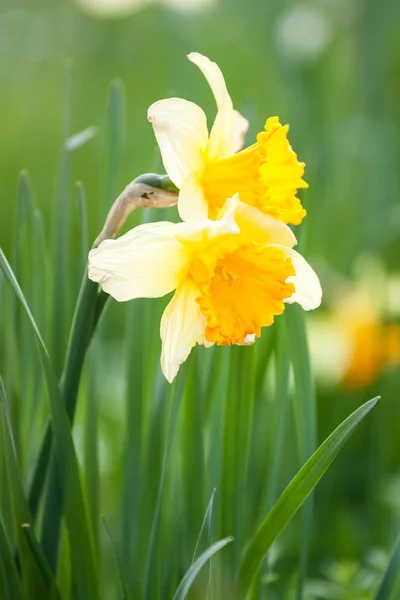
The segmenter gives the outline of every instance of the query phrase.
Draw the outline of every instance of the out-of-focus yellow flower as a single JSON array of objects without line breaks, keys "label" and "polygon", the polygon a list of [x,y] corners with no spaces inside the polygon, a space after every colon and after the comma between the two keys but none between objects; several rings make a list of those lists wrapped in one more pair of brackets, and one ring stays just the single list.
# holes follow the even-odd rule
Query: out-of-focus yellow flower
[{"label": "out-of-focus yellow flower", "polygon": [[373,383],[387,367],[400,364],[400,325],[393,323],[384,323],[377,309],[372,305],[371,301],[367,296],[360,294],[354,294],[340,305],[341,317],[346,326],[349,337],[349,343],[350,351],[349,358],[342,381],[345,386],[352,389],[361,389]]},{"label": "out-of-focus yellow flower", "polygon": [[152,124],[160,149],[166,171],[173,182],[180,190],[178,206],[180,216],[185,221],[193,221],[203,218],[215,219],[227,198],[238,192],[241,201],[256,207],[265,213],[286,223],[299,224],[306,213],[296,195],[298,188],[304,188],[308,186],[302,178],[304,171],[304,163],[299,162],[287,139],[288,126],[280,124],[278,117],[268,118],[264,131],[258,134],[256,143],[241,152],[248,127],[248,121],[234,109],[222,74],[218,65],[199,53],[192,53],[187,57],[199,67],[209,83],[217,103],[218,111],[210,134],[208,133],[206,116],[201,108],[192,102],[178,98],[163,99],[151,105],[148,111],[148,118]]},{"label": "out-of-focus yellow flower", "polygon": [[[369,261],[368,264],[371,273],[359,278],[350,291],[348,282],[343,287],[339,285],[340,299],[336,299],[331,311],[308,321],[308,327],[312,360],[316,373],[324,379],[334,385],[341,384],[350,390],[361,390],[376,382],[385,370],[394,366],[400,367],[400,346],[399,299],[390,298],[399,290],[398,279],[386,275]],[[376,291],[376,281],[380,282]]]},{"label": "out-of-focus yellow flower", "polygon": [[177,223],[162,222],[140,225],[116,240],[106,240],[89,253],[89,277],[100,284],[104,290],[120,302],[140,297],[159,297],[176,290],[162,317],[161,326],[162,352],[161,363],[163,372],[168,381],[172,381],[195,344],[251,344],[261,332],[261,328],[273,324],[274,316],[283,313],[285,302],[297,302],[306,310],[314,309],[320,304],[322,291],[317,276],[302,256],[292,249],[297,240],[287,225],[241,202],[236,195],[227,201],[217,220]]}]

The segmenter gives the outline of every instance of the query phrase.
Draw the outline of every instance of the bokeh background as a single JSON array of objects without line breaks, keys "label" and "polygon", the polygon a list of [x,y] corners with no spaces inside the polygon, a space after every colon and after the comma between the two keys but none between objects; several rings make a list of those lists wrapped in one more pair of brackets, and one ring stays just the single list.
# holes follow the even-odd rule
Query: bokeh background
[{"label": "bokeh background", "polygon": [[[200,51],[220,64],[236,107],[250,120],[248,144],[263,127],[266,116],[277,115],[290,125],[290,140],[300,159],[306,161],[306,179],[311,187],[301,195],[308,214],[300,233],[302,251],[320,275],[325,295],[321,309],[308,317],[312,362],[317,385],[318,411],[318,440],[322,440],[350,412],[373,395],[381,394],[384,401],[345,449],[346,456],[337,462],[317,489],[312,544],[311,578],[342,584],[343,598],[369,598],[358,591],[381,570],[398,529],[400,517],[400,187],[400,3],[395,0],[153,0],[0,0],[0,242],[5,252],[11,256],[15,234],[15,208],[20,170],[28,169],[37,203],[44,216],[44,243],[50,245],[55,200],[65,166],[61,149],[62,139],[85,130],[86,141],[69,154],[68,185],[73,235],[70,239],[70,291],[64,307],[70,318],[83,269],[75,181],[82,181],[87,195],[89,239],[95,239],[110,202],[129,181],[142,172],[163,170],[145,110],[153,101],[173,94],[198,102],[212,119],[215,109],[212,95],[200,73],[185,57],[189,51]],[[124,308],[113,306],[109,308],[103,339],[108,351],[102,354],[104,378],[98,410],[101,436],[101,472],[106,485],[118,480],[119,434],[124,418],[121,398],[125,391],[119,342],[124,333]],[[114,134],[114,153],[110,155],[109,124],[114,106],[124,106],[124,123]],[[47,340],[58,326],[41,313]],[[113,491],[103,490],[103,507],[113,506]],[[106,168],[114,161],[114,176],[110,182]],[[178,218],[174,209],[168,209],[168,219]],[[29,445],[22,445],[29,466]],[[138,222],[138,215],[131,216],[129,227]],[[80,418],[74,431],[79,443]]]}]

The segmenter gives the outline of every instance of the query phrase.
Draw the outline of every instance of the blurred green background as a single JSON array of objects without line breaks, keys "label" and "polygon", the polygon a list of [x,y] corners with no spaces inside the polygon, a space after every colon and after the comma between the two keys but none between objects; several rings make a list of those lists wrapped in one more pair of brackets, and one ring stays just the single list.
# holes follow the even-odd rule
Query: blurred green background
[{"label": "blurred green background", "polygon": [[[400,294],[397,279],[400,251],[400,44],[400,3],[395,0],[308,0],[233,0],[133,2],[119,15],[118,2],[94,0],[0,0],[0,243],[7,255],[11,255],[16,232],[15,217],[19,173],[24,167],[29,171],[37,204],[43,213],[46,246],[54,239],[54,208],[63,169],[61,146],[65,130],[68,136],[94,126],[95,136],[69,155],[68,190],[73,234],[70,239],[70,288],[65,302],[66,320],[70,319],[83,268],[79,234],[75,181],[83,181],[87,199],[89,240],[96,238],[111,201],[138,173],[163,170],[146,111],[154,100],[173,95],[191,99],[202,106],[212,120],[215,109],[211,93],[198,70],[185,57],[190,50],[204,53],[221,66],[235,106],[250,120],[249,145],[269,115],[277,115],[290,125],[290,140],[300,159],[306,162],[306,178],[311,188],[301,195],[308,214],[299,233],[302,251],[320,275],[325,297],[322,308],[308,319],[318,402],[318,438],[319,442],[360,403],[379,393],[385,400],[345,449],[346,457],[339,459],[317,489],[312,537],[310,577],[341,582],[349,594],[332,598],[369,598],[357,590],[383,566],[400,525],[400,358],[398,324],[400,313]],[[118,348],[125,331],[125,307],[112,305],[107,314],[102,333],[104,348],[99,354],[104,375],[98,403],[102,489],[101,509],[111,513],[119,480],[120,433],[124,420],[122,401],[125,391],[122,366],[130,359]],[[109,85],[116,78],[123,86],[124,123],[113,142],[118,151],[110,156],[109,124],[116,94],[118,101],[121,85],[115,83],[110,100]],[[42,305],[37,314],[49,343],[57,326]],[[375,352],[378,346],[389,344],[387,326],[393,326],[393,350],[389,358]],[[157,323],[165,301],[156,301],[146,318]],[[347,376],[352,362],[367,374],[355,383]],[[28,474],[30,442],[21,442],[24,468]],[[86,415],[79,415],[75,432],[78,444]],[[373,334],[359,337],[360,328],[372,323]],[[71,101],[70,123],[64,119],[68,93]],[[168,219],[177,219],[175,208],[164,212]],[[355,297],[354,302],[342,305],[343,296]],[[130,227],[143,217],[136,214],[129,221]],[[44,270],[54,268],[50,256]],[[112,179],[106,174],[114,160]],[[146,219],[157,217],[145,212]]]}]

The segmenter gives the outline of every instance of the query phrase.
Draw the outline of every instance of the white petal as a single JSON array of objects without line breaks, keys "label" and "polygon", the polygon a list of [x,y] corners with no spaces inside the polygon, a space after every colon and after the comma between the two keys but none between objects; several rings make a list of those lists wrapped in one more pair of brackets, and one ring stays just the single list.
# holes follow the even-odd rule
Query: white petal
[{"label": "white petal", "polygon": [[148,119],[152,124],[161,153],[165,169],[173,182],[179,189],[188,174],[202,170],[204,163],[204,154],[208,141],[208,134],[206,117],[202,109],[195,104],[186,100],[177,98],[172,98],[159,101],[151,105],[148,111]]},{"label": "white petal", "polygon": [[262,212],[257,208],[240,201],[238,194],[235,194],[232,198],[228,199],[219,214],[218,218],[225,218],[225,214],[229,211],[240,228],[242,234],[246,235],[250,240],[271,244],[278,244],[284,246],[293,247],[297,242],[296,238],[288,225]]},{"label": "white petal", "polygon": [[199,181],[196,173],[193,173],[188,176],[185,179],[180,190],[178,202],[178,211],[180,216],[183,221],[197,221],[203,219],[207,219],[208,215],[208,204],[204,196],[203,188]]},{"label": "white petal", "polygon": [[201,313],[200,308],[195,299],[200,295],[197,287],[191,280],[187,280],[184,284],[177,289],[173,298],[166,308],[162,316],[160,332],[162,343],[161,366],[163,372],[167,380],[171,383],[177,374],[181,364],[185,361],[194,345],[204,343],[204,335],[206,324],[206,319]]},{"label": "white petal", "polygon": [[198,66],[207,80],[213,92],[218,108],[218,112],[211,131],[208,148],[208,155],[210,159],[216,159],[223,158],[232,154],[234,145],[235,135],[235,112],[233,108],[232,101],[227,90],[223,75],[218,65],[199,53],[191,53],[187,56],[192,62]]},{"label": "white petal", "polygon": [[174,290],[179,283],[182,270],[186,262],[182,244],[178,241],[175,234],[177,225],[166,222],[160,222],[138,226],[116,240],[106,240],[97,248],[90,251],[88,274],[90,279],[99,283],[103,290],[119,301],[125,301],[140,297],[160,297]]},{"label": "white petal", "polygon": [[315,272],[303,257],[293,249],[279,246],[284,250],[287,256],[291,258],[297,275],[287,277],[287,282],[292,282],[295,286],[295,293],[290,297],[284,301],[290,303],[298,302],[304,310],[312,310],[316,308],[321,304],[322,296],[322,289],[318,277]]},{"label": "white petal", "polygon": [[245,140],[245,136],[248,130],[249,126],[249,121],[235,109],[234,114],[234,136],[232,149],[231,150],[233,154],[239,151],[243,148]]}]

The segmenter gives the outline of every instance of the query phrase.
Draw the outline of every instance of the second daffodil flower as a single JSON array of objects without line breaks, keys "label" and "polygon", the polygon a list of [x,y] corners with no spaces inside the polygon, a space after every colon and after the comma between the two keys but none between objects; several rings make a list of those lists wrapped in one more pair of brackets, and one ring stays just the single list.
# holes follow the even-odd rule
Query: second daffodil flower
[{"label": "second daffodil flower", "polygon": [[285,302],[297,302],[306,310],[315,309],[321,302],[321,288],[317,276],[302,256],[292,249],[297,242],[290,228],[283,223],[242,202],[237,195],[227,201],[216,220],[203,219],[197,222],[170,223],[160,222],[140,225],[116,240],[106,240],[89,253],[89,277],[100,284],[103,290],[120,302],[142,297],[160,297],[174,290],[175,294],[165,310],[161,322],[162,355],[161,360],[162,371],[170,383],[195,344],[218,345],[251,343],[261,333],[261,328],[273,324],[274,316],[283,313]]},{"label": "second daffodil flower", "polygon": [[185,222],[207,217],[215,220],[227,197],[238,193],[242,202],[255,206],[265,213],[287,223],[299,225],[306,213],[296,195],[298,188],[308,187],[303,179],[304,163],[299,162],[287,139],[288,125],[282,126],[276,116],[266,120],[265,131],[258,134],[256,143],[241,152],[248,127],[248,121],[234,109],[222,74],[218,65],[199,53],[191,53],[187,57],[198,66],[208,81],[216,100],[218,111],[210,134],[208,133],[206,116],[202,109],[192,102],[179,98],[163,99],[151,105],[148,111],[148,119],[152,124],[161,152],[165,168],[170,178],[180,191],[178,206],[180,216]]}]

